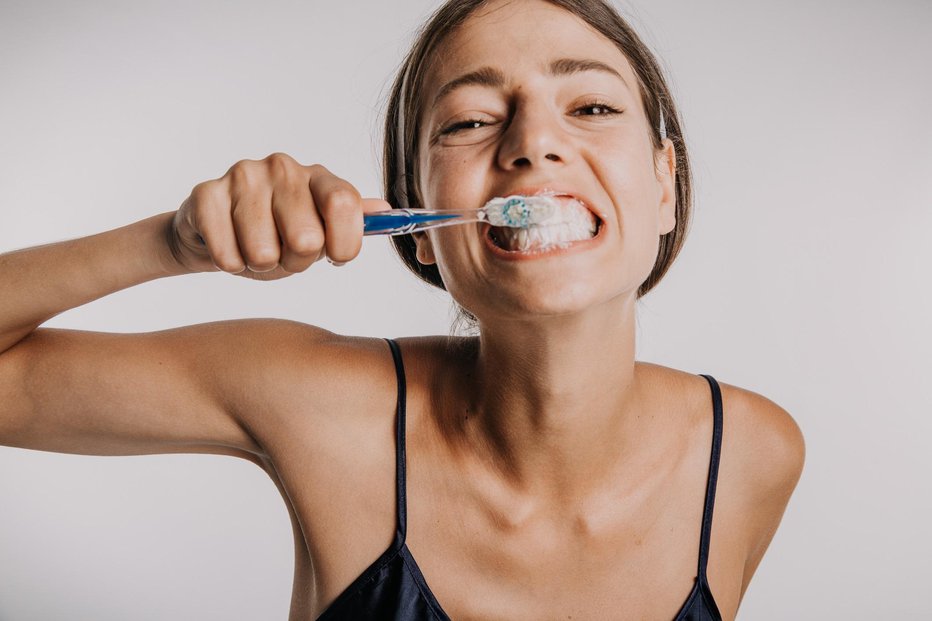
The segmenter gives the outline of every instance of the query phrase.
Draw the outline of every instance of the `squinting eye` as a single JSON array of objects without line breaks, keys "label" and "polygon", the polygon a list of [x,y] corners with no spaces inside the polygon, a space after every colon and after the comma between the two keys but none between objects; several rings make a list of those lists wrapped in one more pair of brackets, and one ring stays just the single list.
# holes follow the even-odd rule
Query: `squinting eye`
[{"label": "squinting eye", "polygon": [[438,132],[441,135],[446,135],[453,134],[466,129],[477,129],[485,125],[484,122],[477,120],[468,120],[456,123],[444,128]]},{"label": "squinting eye", "polygon": [[606,104],[598,102],[594,102],[578,107],[573,114],[579,116],[579,111],[592,110],[591,114],[586,114],[582,116],[606,116],[620,113],[620,111]]}]

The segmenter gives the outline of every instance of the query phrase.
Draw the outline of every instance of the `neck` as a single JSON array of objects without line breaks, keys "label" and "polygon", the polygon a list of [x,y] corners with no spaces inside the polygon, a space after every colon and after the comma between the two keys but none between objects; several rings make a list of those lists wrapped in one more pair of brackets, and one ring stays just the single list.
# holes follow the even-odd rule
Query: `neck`
[{"label": "neck", "polygon": [[635,318],[634,299],[589,310],[582,314],[482,326],[471,395],[466,397],[470,414],[460,422],[462,436],[477,453],[493,463],[516,488],[564,502],[592,491],[635,450],[643,431],[638,405],[635,377]]}]

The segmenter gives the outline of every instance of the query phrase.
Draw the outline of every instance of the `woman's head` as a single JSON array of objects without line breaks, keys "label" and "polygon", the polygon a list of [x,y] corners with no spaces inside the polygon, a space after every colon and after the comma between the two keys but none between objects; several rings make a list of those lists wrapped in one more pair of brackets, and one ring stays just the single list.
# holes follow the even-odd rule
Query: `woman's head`
[{"label": "woman's head", "polygon": [[[493,196],[522,189],[550,187],[580,196],[602,219],[606,234],[617,233],[613,251],[601,247],[588,266],[574,257],[565,282],[553,281],[554,290],[546,295],[565,298],[543,312],[562,312],[592,284],[591,272],[600,272],[642,295],[658,283],[679,252],[687,230],[691,202],[689,165],[674,103],[654,57],[617,13],[601,0],[455,0],[442,6],[423,28],[395,81],[387,110],[384,164],[386,198],[394,207],[476,208]],[[512,277],[514,263],[500,265],[484,256],[474,229],[455,227],[437,235],[393,238],[397,250],[409,268],[429,283],[448,290],[470,311],[475,301],[463,298],[471,286],[467,272],[488,283]],[[522,285],[534,282],[534,268],[524,267]],[[665,125],[667,141],[661,135],[661,118]]]}]

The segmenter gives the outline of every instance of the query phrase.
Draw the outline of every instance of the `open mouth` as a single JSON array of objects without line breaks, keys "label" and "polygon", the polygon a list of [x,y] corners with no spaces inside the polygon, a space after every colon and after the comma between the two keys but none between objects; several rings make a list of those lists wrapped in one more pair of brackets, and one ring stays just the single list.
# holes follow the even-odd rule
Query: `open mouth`
[{"label": "open mouth", "polygon": [[584,206],[579,200],[571,196],[557,196],[558,207],[550,218],[542,223],[523,228],[489,226],[487,236],[493,245],[507,252],[522,253],[542,252],[555,248],[565,248],[576,242],[588,240],[596,236],[602,223],[595,214]]}]

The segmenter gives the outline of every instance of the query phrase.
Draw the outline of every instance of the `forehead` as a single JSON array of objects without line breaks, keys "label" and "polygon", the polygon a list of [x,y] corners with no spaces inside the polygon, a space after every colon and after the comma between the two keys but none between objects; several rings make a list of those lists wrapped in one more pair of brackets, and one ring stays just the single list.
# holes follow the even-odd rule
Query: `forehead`
[{"label": "forehead", "polygon": [[590,59],[603,62],[618,71],[628,84],[635,85],[637,81],[630,63],[615,43],[604,36],[575,14],[543,0],[500,0],[491,2],[477,10],[439,45],[427,75],[427,90],[431,93],[459,75],[485,67],[497,68],[510,77],[529,72],[545,73],[553,60],[561,58]]}]

